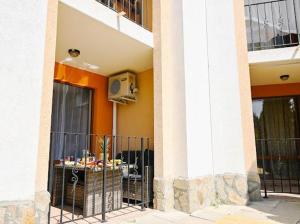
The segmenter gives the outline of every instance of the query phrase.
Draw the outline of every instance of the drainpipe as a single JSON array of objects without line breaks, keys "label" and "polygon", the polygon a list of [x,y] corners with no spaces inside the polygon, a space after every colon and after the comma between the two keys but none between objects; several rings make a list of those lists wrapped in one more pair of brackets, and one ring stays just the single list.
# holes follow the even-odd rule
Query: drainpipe
[{"label": "drainpipe", "polygon": [[112,157],[115,158],[116,150],[117,134],[117,103],[115,102],[113,102],[113,126],[112,130],[113,148]]}]

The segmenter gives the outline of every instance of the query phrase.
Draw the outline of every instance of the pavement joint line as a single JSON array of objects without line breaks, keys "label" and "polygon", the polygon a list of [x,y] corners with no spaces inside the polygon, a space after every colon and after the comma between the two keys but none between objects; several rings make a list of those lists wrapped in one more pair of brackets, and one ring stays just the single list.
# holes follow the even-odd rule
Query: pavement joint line
[{"label": "pavement joint line", "polygon": [[278,207],[282,202],[280,199],[277,204],[270,210],[270,212],[274,211],[277,207],[278,209]]},{"label": "pavement joint line", "polygon": [[202,220],[208,221],[213,223],[216,221],[214,220],[208,219],[199,217],[192,215],[189,216],[195,218]]}]

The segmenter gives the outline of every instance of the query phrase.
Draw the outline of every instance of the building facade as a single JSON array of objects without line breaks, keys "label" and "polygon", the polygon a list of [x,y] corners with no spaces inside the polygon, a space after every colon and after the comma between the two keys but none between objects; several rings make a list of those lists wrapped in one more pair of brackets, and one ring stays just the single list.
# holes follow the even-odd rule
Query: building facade
[{"label": "building facade", "polygon": [[[0,6],[0,35],[2,52],[0,71],[1,76],[0,89],[1,102],[0,135],[0,151],[3,157],[0,167],[0,222],[8,223],[13,220],[22,223],[48,223],[50,202],[54,198],[51,189],[51,170],[54,160],[62,160],[65,167],[66,148],[59,143],[67,140],[60,137],[55,140],[53,134],[62,134],[110,135],[113,142],[119,136],[146,136],[150,141],[147,149],[154,151],[153,208],[165,211],[175,209],[189,213],[209,205],[226,204],[246,205],[250,200],[261,200],[261,184],[266,191],[300,193],[300,163],[298,112],[300,91],[299,48],[300,4],[295,0],[262,1],[224,0],[178,1],[164,0],[51,0],[17,2],[10,0]],[[136,88],[131,89],[137,98],[128,103],[109,99],[110,77],[125,71],[134,73],[136,78]],[[97,139],[81,140],[77,137],[75,147],[85,144],[91,148],[97,144]],[[108,149],[109,158],[115,159],[114,149]],[[96,146],[92,153],[100,155]],[[53,144],[58,149],[53,151]]]}]

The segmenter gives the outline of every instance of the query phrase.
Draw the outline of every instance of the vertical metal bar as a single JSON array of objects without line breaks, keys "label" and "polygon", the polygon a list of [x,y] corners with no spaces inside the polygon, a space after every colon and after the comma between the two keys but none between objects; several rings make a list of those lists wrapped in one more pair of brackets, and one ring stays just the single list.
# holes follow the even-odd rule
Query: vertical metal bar
[{"label": "vertical metal bar", "polygon": [[148,18],[149,20],[148,16],[149,18],[148,12],[149,14],[148,4],[148,0],[146,0],[145,15],[145,19],[146,17],[145,22],[145,28],[148,29],[149,29],[149,23]]},{"label": "vertical metal bar", "polygon": [[84,216],[88,215],[86,213],[87,206],[86,201],[88,196],[87,193],[88,195],[87,182],[87,153],[89,142],[89,136],[88,133],[85,137],[85,154],[83,155],[84,157],[84,207],[83,205],[84,209],[83,216]]},{"label": "vertical metal bar", "polygon": [[[275,193],[275,181],[274,178],[275,180],[274,175],[273,158],[273,149],[270,153],[270,159],[271,169],[272,173],[271,171],[272,175],[272,182],[273,190]],[[270,141],[270,142],[272,146],[272,141]]]},{"label": "vertical metal bar", "polygon": [[138,0],[134,0],[134,19],[136,23],[138,23],[137,18],[137,11],[138,9],[137,8]]},{"label": "vertical metal bar", "polygon": [[142,21],[141,19],[142,23],[141,25],[142,25],[143,28],[144,26],[144,0],[141,0],[142,4],[141,5],[141,17]]},{"label": "vertical metal bar", "polygon": [[[96,173],[95,166],[90,166],[91,171],[93,180],[93,187],[92,202],[92,214],[95,215],[96,205],[96,179],[97,181],[96,177],[97,175]],[[92,135],[91,138],[93,137]],[[89,160],[88,162],[90,162]]]},{"label": "vertical metal bar", "polygon": [[[121,174],[120,186],[121,190],[120,194],[122,195],[120,195],[121,203],[120,207],[122,210],[123,204],[123,179],[124,177],[123,172]],[[121,171],[122,171],[123,167],[123,138],[121,135],[120,139],[120,143],[121,163],[120,167]]]},{"label": "vertical metal bar", "polygon": [[258,20],[258,27],[259,37],[260,49],[262,49],[261,45],[262,45],[261,35],[260,28],[260,18],[259,11],[259,7],[260,6],[256,5],[257,16]]},{"label": "vertical metal bar", "polygon": [[[268,22],[266,11],[266,3],[263,4],[264,8],[264,14],[265,18],[264,23],[264,27],[266,35],[266,39],[268,39],[268,32],[266,26],[267,28],[267,20]],[[271,43],[268,43],[268,47],[269,45]]]},{"label": "vertical metal bar", "polygon": [[131,0],[128,0],[128,11],[129,11],[128,13],[128,17],[131,21]]},{"label": "vertical metal bar", "polygon": [[141,156],[142,168],[141,172],[142,170],[141,179],[141,210],[143,211],[145,206],[144,197],[144,175],[145,169],[144,171],[145,166],[144,161],[144,140],[145,139],[141,138]]},{"label": "vertical metal bar", "polygon": [[251,4],[249,4],[249,9],[250,23],[250,27],[251,37],[252,51],[256,50],[255,49],[254,41],[253,32],[252,16],[251,8]]},{"label": "vertical metal bar", "polygon": [[146,202],[146,207],[149,208],[150,197],[150,193],[149,190],[150,192],[149,185],[149,165],[145,167],[146,179],[145,177],[146,181],[146,195],[147,193],[146,198],[147,201]]},{"label": "vertical metal bar", "polygon": [[74,167],[75,166],[72,170],[72,176],[73,174],[72,180],[74,181],[73,186],[73,194],[72,211],[72,220],[74,220],[75,207],[76,199],[75,201],[76,197],[76,187],[78,180],[78,176],[75,174],[78,172],[76,168],[77,164],[77,157],[78,141],[78,134],[75,135],[76,148],[75,155],[74,160],[75,158],[75,163]]},{"label": "vertical metal bar", "polygon": [[60,222],[61,224],[63,220],[63,216],[64,200],[64,191],[65,185],[64,187],[65,183],[65,156],[66,140],[66,133],[64,133],[63,136],[64,136],[63,147],[63,170],[62,179],[63,177],[62,184],[62,192],[61,205],[60,218]]},{"label": "vertical metal bar", "polygon": [[286,150],[287,154],[287,164],[288,170],[287,168],[288,173],[288,177],[289,187],[290,193],[292,193],[291,181],[290,170],[290,162],[289,160],[290,156],[289,154],[290,150],[288,146],[288,139],[285,139]]},{"label": "vertical metal bar", "polygon": [[274,47],[277,46],[276,34],[275,30],[274,15],[273,8],[273,4],[271,1],[270,5],[271,3],[271,8],[272,22],[273,26],[274,40]]},{"label": "vertical metal bar", "polygon": [[149,181],[149,176],[150,160],[150,140],[151,139],[147,138],[147,151],[148,149],[147,154],[148,154],[147,157],[148,155],[147,160],[146,175],[146,184],[147,196],[147,200],[146,204],[147,208],[149,208],[150,196]]},{"label": "vertical metal bar", "polygon": [[287,23],[289,32],[290,44],[292,44],[292,38],[290,26],[290,23],[288,11],[288,5],[286,4],[288,4],[286,0],[285,3],[285,7],[286,11]]},{"label": "vertical metal bar", "polygon": [[134,175],[133,173],[134,181],[134,205],[138,204],[137,203],[136,196],[137,196],[137,192],[136,188],[137,184],[137,179],[136,181],[137,175],[138,173],[136,168],[137,166],[137,161],[136,152],[138,148],[137,143],[137,137],[135,137],[134,140]]},{"label": "vertical metal bar", "polygon": [[[300,160],[299,162],[300,154],[300,150],[298,150],[300,149],[296,150],[297,157],[296,161],[298,164],[298,170],[297,175],[298,173],[298,179],[297,177],[298,181],[298,192],[300,195],[300,178],[299,174],[300,170]],[[296,141],[299,140],[297,137]],[[295,145],[298,147],[298,144]]]},{"label": "vertical metal bar", "polygon": [[[280,167],[279,173],[280,171],[280,176],[281,190],[283,194],[284,191],[283,184],[282,173],[282,169],[280,164],[280,166],[279,169]],[[281,141],[279,138],[279,163],[281,160]]]},{"label": "vertical metal bar", "polygon": [[115,183],[115,156],[116,152],[115,154],[116,148],[116,136],[113,136],[113,138],[112,145],[113,143],[112,152],[113,167],[112,174],[112,210],[116,209],[114,207],[114,206],[115,196],[114,198],[115,194],[115,185],[114,187]]},{"label": "vertical metal bar", "polygon": [[297,42],[299,45],[299,39],[300,37],[298,25],[297,15],[295,1],[293,0],[293,6],[295,19],[296,33],[297,31],[298,42]]},{"label": "vertical metal bar", "polygon": [[261,145],[262,149],[261,153],[262,151],[262,157],[263,173],[264,189],[264,194],[265,194],[264,198],[268,198],[267,193],[266,179],[265,168],[265,163],[264,159],[265,161],[264,153],[265,155],[264,150],[264,140],[261,140]]},{"label": "vertical metal bar", "polygon": [[[48,188],[51,198],[53,197],[52,193],[53,189],[53,182],[54,166],[54,149],[53,151],[52,146],[54,141],[55,133],[54,135],[51,131],[50,138],[50,156],[49,171],[49,175]],[[50,223],[51,213],[51,199],[49,204],[48,219],[48,223]]]},{"label": "vertical metal bar", "polygon": [[285,45],[284,41],[283,32],[283,18],[281,14],[280,0],[279,2],[278,0],[277,4],[278,4],[279,18],[279,23],[281,18],[282,18],[281,30],[280,31],[281,33],[282,45]]},{"label": "vertical metal bar", "polygon": [[127,157],[127,161],[128,159],[127,164],[128,168],[127,175],[127,204],[129,207],[130,189],[129,191],[130,185],[130,161],[131,163],[130,156],[130,137],[128,137],[128,140],[127,145],[128,143],[127,151],[128,149]]},{"label": "vertical metal bar", "polygon": [[135,137],[134,140],[135,140],[134,143],[134,148],[135,146],[134,151],[135,158],[134,163],[134,184],[135,182],[134,187],[134,205],[138,204],[137,203],[137,198],[136,200],[137,192],[137,188],[136,190],[137,184],[137,174],[138,174],[136,169],[137,163],[137,158],[136,153],[138,148],[137,145],[137,137]]},{"label": "vertical metal bar", "polygon": [[106,202],[106,166],[107,160],[106,156],[107,138],[108,137],[104,136],[103,151],[104,155],[103,156],[103,167],[102,184],[102,222],[105,222],[106,220]]}]

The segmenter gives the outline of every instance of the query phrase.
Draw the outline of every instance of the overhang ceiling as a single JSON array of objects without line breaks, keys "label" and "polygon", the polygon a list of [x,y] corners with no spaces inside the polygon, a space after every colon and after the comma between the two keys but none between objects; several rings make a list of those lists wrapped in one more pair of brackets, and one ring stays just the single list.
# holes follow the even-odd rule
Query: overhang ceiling
[{"label": "overhang ceiling", "polygon": [[[56,58],[56,62],[66,64],[78,68],[86,70],[103,75],[109,75],[126,70],[130,70],[138,73],[146,70],[152,68],[152,47],[146,45],[104,24],[60,2],[58,10],[58,24],[57,35]],[[73,48],[79,49],[81,53],[79,57],[75,58],[71,58],[68,54],[68,49]]]},{"label": "overhang ceiling", "polygon": [[[252,86],[259,85],[282,84],[300,82],[300,61],[296,60],[292,60],[294,61],[286,61],[270,63],[266,63],[256,64],[250,65],[250,70],[251,84]],[[287,74],[291,77],[288,80],[284,81],[280,80],[280,76]]]}]

